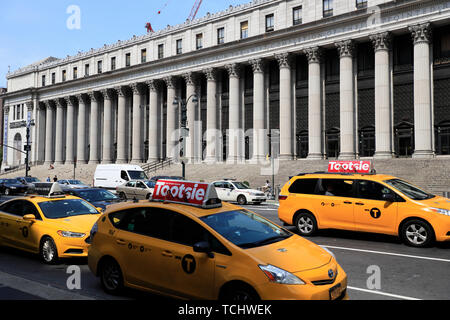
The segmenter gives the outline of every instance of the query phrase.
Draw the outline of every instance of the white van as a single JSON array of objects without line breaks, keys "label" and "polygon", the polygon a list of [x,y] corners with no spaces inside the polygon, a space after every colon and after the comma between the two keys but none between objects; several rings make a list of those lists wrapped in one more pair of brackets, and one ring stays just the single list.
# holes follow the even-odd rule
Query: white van
[{"label": "white van", "polygon": [[98,165],[95,172],[93,186],[99,188],[114,190],[116,189],[116,187],[124,184],[129,181],[134,180],[148,180],[147,176],[143,169],[139,166],[135,165],[120,165],[112,164],[110,165]]}]

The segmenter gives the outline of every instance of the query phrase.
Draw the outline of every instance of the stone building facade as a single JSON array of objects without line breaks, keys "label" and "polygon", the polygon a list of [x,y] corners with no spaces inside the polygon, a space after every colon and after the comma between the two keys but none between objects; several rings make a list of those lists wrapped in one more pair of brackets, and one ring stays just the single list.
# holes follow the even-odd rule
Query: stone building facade
[{"label": "stone building facade", "polygon": [[[130,39],[63,59],[49,58],[8,74],[8,93],[3,95],[7,125],[3,131],[9,145],[23,144],[27,124],[31,126],[32,162],[46,164],[151,162],[169,158],[177,159],[182,148],[184,156],[194,163],[207,161],[256,162],[275,151],[281,159],[367,158],[386,159],[405,157],[427,159],[450,156],[450,1],[438,0],[256,0],[196,20]],[[5,160],[8,165],[21,163],[16,153],[6,150]],[[188,132],[180,129],[185,107]]]}]

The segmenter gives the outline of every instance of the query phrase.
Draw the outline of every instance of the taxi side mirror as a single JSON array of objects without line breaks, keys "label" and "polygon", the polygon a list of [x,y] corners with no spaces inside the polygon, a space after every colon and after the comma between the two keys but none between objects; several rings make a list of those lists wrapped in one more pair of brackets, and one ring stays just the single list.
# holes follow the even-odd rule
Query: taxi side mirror
[{"label": "taxi side mirror", "polygon": [[205,253],[207,254],[209,258],[214,258],[214,255],[211,249],[211,247],[209,243],[207,242],[198,242],[200,243],[196,243],[193,248],[194,250],[194,252],[201,253]]},{"label": "taxi side mirror", "polygon": [[24,216],[23,215],[23,220],[28,221],[32,221],[36,220],[36,219],[35,215],[31,214],[29,214]]}]

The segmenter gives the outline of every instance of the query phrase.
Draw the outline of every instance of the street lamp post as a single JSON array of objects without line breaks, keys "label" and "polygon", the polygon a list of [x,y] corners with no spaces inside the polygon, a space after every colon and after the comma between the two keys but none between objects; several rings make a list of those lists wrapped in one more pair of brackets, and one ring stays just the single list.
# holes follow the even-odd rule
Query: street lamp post
[{"label": "street lamp post", "polygon": [[186,179],[186,163],[188,159],[185,156],[186,137],[190,136],[189,135],[189,128],[187,128],[188,124],[187,113],[187,105],[191,99],[194,104],[198,103],[198,98],[196,94],[192,94],[186,101],[176,96],[172,104],[175,106],[181,108],[181,114],[179,122],[180,132],[180,137],[179,141],[180,145],[180,151],[179,155],[182,166],[182,175],[183,179]]}]

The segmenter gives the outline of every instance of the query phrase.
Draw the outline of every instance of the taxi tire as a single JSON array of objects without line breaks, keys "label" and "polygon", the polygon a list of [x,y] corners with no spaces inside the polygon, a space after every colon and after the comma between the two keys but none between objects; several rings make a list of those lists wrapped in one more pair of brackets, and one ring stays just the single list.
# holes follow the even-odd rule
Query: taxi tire
[{"label": "taxi tire", "polygon": [[[54,241],[51,237],[47,236],[42,238],[40,246],[40,251],[39,249],[40,256],[44,263],[49,265],[53,265],[57,264],[59,260],[57,248]],[[50,261],[46,257],[45,259],[44,247],[47,243],[48,245],[53,252],[53,255]]]},{"label": "taxi tire", "polygon": [[[119,265],[113,258],[106,258],[101,261],[99,268],[99,274],[101,282],[102,287],[105,292],[111,295],[117,295],[121,294],[124,289],[123,274]],[[114,288],[108,285],[105,281],[106,271],[110,272],[112,271],[116,272],[116,279],[117,283]]]},{"label": "taxi tire", "polygon": [[[410,220],[408,221],[402,225],[401,232],[401,238],[406,245],[413,247],[420,248],[424,248],[428,247],[434,242],[435,236],[433,228],[427,223],[421,220]],[[412,225],[416,225],[415,229],[417,229],[417,227],[422,227],[425,231],[427,235],[427,239],[423,243],[419,244],[413,242],[408,239],[407,234],[408,230],[412,231],[411,230],[410,227],[414,226]]]},{"label": "taxi tire", "polygon": [[[295,221],[295,226],[298,232],[301,236],[312,236],[318,231],[317,222],[315,218],[312,214],[305,212],[301,212],[296,216]],[[299,226],[299,222],[300,224],[302,218],[312,224],[312,228],[310,232],[303,232]]]},{"label": "taxi tire", "polygon": [[238,204],[242,206],[242,205],[246,205],[247,204],[247,200],[245,196],[243,195],[239,195],[237,199]]},{"label": "taxi tire", "polygon": [[259,296],[255,290],[251,286],[244,284],[233,284],[224,289],[224,291],[221,295],[220,300],[227,301],[235,301],[240,302],[253,301],[257,301],[261,300]]}]

